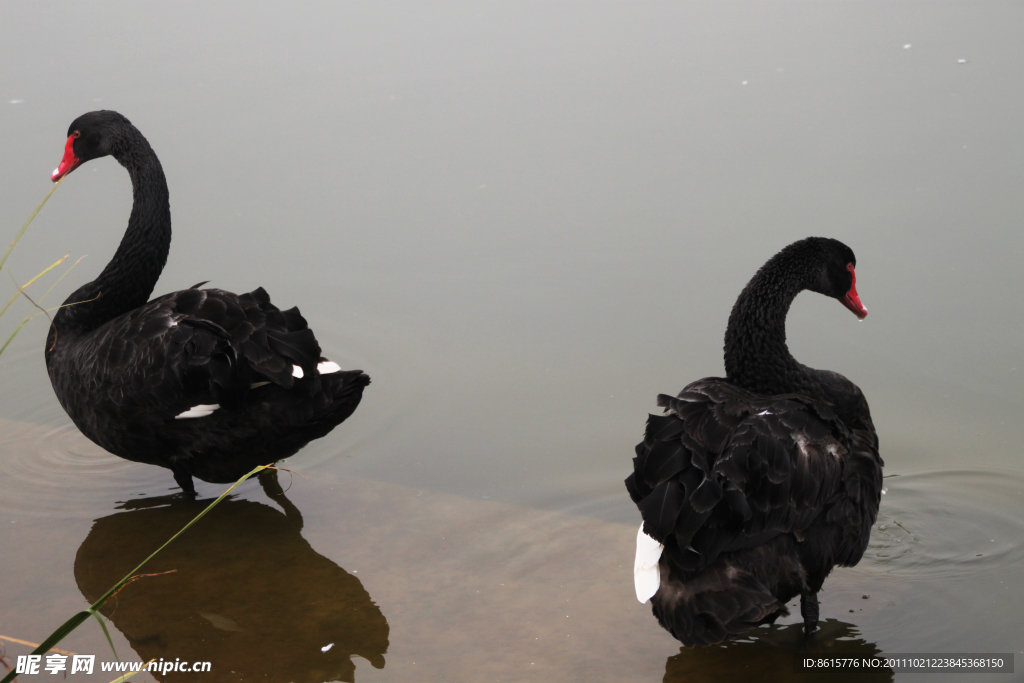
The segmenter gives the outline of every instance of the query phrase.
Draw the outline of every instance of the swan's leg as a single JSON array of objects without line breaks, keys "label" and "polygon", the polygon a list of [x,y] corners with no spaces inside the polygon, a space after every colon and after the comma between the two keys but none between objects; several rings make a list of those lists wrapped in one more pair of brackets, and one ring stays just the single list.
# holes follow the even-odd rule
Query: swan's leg
[{"label": "swan's leg", "polygon": [[194,496],[197,494],[193,483],[192,476],[183,468],[177,465],[173,465],[171,469],[175,480],[181,488],[183,493]]},{"label": "swan's leg", "polygon": [[301,531],[304,523],[301,513],[285,495],[281,485],[279,484],[277,469],[264,469],[257,476],[262,488],[267,496],[272,500],[281,506],[289,520],[296,524]]},{"label": "swan's leg", "polygon": [[818,629],[817,625],[819,618],[819,604],[816,592],[806,592],[801,595],[801,602],[800,606],[801,612],[804,622],[804,628],[805,634],[809,635]]}]

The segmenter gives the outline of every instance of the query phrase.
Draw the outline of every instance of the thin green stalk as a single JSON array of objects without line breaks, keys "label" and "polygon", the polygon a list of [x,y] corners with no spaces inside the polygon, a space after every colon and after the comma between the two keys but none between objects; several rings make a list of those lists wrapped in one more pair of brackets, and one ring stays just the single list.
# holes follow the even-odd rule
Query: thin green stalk
[{"label": "thin green stalk", "polygon": [[[29,321],[40,315],[48,313],[47,309],[41,309],[42,313],[37,313],[33,315],[28,315],[23,318],[0,348],[0,356],[2,354],[20,331]],[[78,258],[75,263],[68,267],[65,271],[50,287],[39,300],[41,302],[51,293],[53,289],[85,256]],[[38,307],[39,306],[24,293],[24,288],[33,283],[39,276],[36,277],[20,289],[15,298],[20,294],[26,296],[32,303]],[[67,258],[62,259],[39,275],[44,274]],[[60,308],[59,306],[49,310],[56,310]],[[8,306],[11,306],[9,301]],[[5,312],[7,307],[4,307]]]},{"label": "thin green stalk", "polygon": [[[87,609],[78,613],[62,625],[42,642],[31,654],[44,654],[91,616],[96,615],[108,599],[122,587],[156,555],[203,517],[226,497],[238,486],[253,475],[273,465],[264,465],[255,468],[240,479],[211,503],[200,513],[156,550],[147,557],[133,570],[109,589]],[[0,683],[10,683],[17,675],[13,669],[2,679]]]},{"label": "thin green stalk", "polygon": [[59,185],[63,182],[65,175],[54,185],[41,202],[29,217],[3,255],[0,259],[0,268],[1,270],[8,257],[15,246],[21,238],[29,226]]},{"label": "thin green stalk", "polygon": [[33,318],[38,316],[38,314],[34,316],[26,316],[15,328],[8,338],[0,348],[0,356],[4,352],[9,345],[24,326],[28,322]]},{"label": "thin green stalk", "polygon": [[78,258],[73,264],[66,269],[56,281],[54,281],[44,294],[38,299],[41,303],[63,279],[86,257],[83,255]]},{"label": "thin green stalk", "polygon": [[120,660],[109,632],[102,617],[97,612],[93,612],[92,615],[99,624],[115,657],[116,661],[120,664]]},{"label": "thin green stalk", "polygon": [[8,302],[0,311],[0,316],[2,316],[14,302],[24,291],[28,287],[35,282],[41,277],[65,261],[71,255],[69,253],[39,273],[34,277],[23,285],[17,291]]},{"label": "thin green stalk", "polygon": [[[43,308],[29,297],[25,292],[25,288],[32,284],[34,280],[24,287],[18,293],[23,295],[27,299],[33,303],[40,311],[40,312],[23,317],[22,322],[18,323],[14,330],[0,348],[0,356],[4,352],[17,335],[26,325],[30,321],[40,316],[48,313],[52,310],[56,310],[68,306],[73,306],[77,303],[83,303],[80,301],[75,301],[71,303],[58,305],[51,308]],[[66,275],[74,269],[76,265],[82,262],[83,256],[79,256],[77,260],[68,267],[50,287],[39,299],[40,303],[47,297]]]}]

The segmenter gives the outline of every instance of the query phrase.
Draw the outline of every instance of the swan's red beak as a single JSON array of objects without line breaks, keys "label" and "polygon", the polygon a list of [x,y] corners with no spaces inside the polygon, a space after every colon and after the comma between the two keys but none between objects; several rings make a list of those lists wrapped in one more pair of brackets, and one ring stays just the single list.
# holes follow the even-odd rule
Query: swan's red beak
[{"label": "swan's red beak", "polygon": [[82,162],[79,158],[75,156],[73,149],[73,143],[76,137],[73,135],[68,137],[65,148],[64,156],[59,165],[53,172],[51,176],[51,181],[56,182],[76,168]]},{"label": "swan's red beak", "polygon": [[840,301],[861,320],[865,318],[868,314],[868,310],[864,307],[856,290],[856,276],[854,267],[850,264],[848,269],[852,277],[852,281],[850,289],[844,297]]}]

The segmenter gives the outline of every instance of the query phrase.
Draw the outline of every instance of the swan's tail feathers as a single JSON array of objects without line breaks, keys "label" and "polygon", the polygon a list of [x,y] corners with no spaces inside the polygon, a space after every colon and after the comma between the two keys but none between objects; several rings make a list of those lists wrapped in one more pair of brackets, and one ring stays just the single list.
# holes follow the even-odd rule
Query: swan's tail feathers
[{"label": "swan's tail feathers", "polygon": [[652,610],[661,625],[686,646],[703,646],[716,644],[764,623],[771,623],[780,616],[787,615],[786,601],[806,591],[806,573],[796,558],[791,537],[785,534],[766,544],[750,549],[729,553],[709,567],[684,579],[674,571],[667,556],[661,559],[661,585],[652,598]]},{"label": "swan's tail feathers", "polygon": [[637,599],[642,603],[646,603],[657,591],[661,583],[659,563],[664,547],[661,543],[645,533],[641,524],[637,537],[637,547],[634,568],[634,580]]},{"label": "swan's tail feathers", "polygon": [[338,371],[320,375],[325,384],[325,390],[330,391],[334,396],[336,400],[342,397],[351,395],[356,392],[362,393],[363,388],[370,384],[370,377],[361,370],[340,370]]},{"label": "swan's tail feathers", "polygon": [[371,379],[367,374],[360,370],[347,371],[352,375],[352,384],[357,386],[361,389],[367,386],[371,383]]},{"label": "swan's tail feathers", "polygon": [[361,400],[364,388],[370,384],[370,377],[360,370],[348,370],[329,373],[321,376],[324,389],[332,394],[333,412],[336,424],[348,418],[355,410]]}]

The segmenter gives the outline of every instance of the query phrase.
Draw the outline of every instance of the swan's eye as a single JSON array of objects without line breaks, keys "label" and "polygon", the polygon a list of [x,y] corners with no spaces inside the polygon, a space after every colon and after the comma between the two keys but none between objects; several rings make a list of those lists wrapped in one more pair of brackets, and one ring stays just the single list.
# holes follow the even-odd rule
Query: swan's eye
[{"label": "swan's eye", "polygon": [[72,133],[72,137],[74,138],[78,138],[81,136],[80,131],[77,130]]}]

